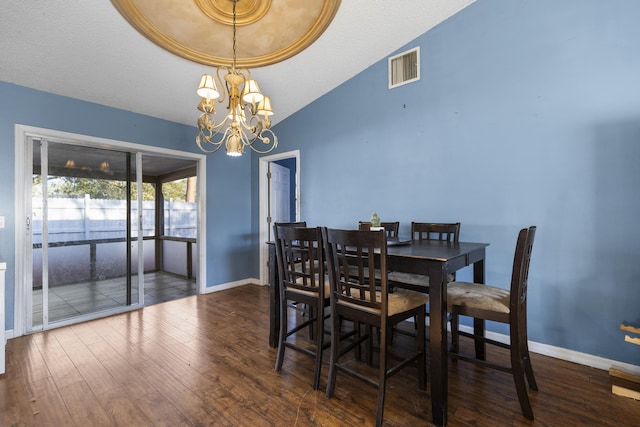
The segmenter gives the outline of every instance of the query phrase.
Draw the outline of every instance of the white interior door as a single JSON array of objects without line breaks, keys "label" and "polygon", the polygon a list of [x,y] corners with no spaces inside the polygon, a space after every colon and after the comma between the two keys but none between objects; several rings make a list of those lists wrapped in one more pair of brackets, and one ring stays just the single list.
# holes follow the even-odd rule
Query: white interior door
[{"label": "white interior door", "polygon": [[[295,204],[294,217],[289,216],[289,221],[300,221],[300,215],[301,197],[300,188],[301,166],[299,149],[298,150],[260,157],[259,162],[259,198],[260,234],[259,232],[260,248],[260,283],[264,285],[268,285],[268,249],[267,242],[271,240],[273,222],[270,216],[275,215],[270,208],[271,200],[278,198],[280,196],[271,195],[272,190],[269,177],[271,175],[270,171],[276,161],[287,159],[293,159],[295,162],[295,184],[292,189],[290,183],[288,193],[294,193],[296,198],[286,197],[288,203],[293,199]],[[290,208],[287,212],[291,212]]]},{"label": "white interior door", "polygon": [[270,165],[270,189],[269,200],[271,224],[279,222],[291,222],[290,207],[290,169],[273,162]]}]

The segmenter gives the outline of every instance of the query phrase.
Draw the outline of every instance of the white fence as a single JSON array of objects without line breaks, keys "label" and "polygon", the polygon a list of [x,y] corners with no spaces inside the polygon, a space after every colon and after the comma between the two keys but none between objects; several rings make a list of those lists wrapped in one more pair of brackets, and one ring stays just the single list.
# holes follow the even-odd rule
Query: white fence
[{"label": "white fence", "polygon": [[[108,200],[92,199],[87,195],[83,198],[53,198],[48,200],[48,235],[50,243],[101,239],[124,238],[126,231],[126,200]],[[174,237],[196,238],[197,230],[197,203],[191,202],[176,202],[172,200],[164,201],[164,235]],[[42,222],[43,216],[42,201],[41,197],[34,197],[32,201],[33,210],[32,217],[33,243],[42,243]],[[155,201],[143,201],[142,226],[143,236],[155,236]],[[132,223],[133,237],[136,237],[137,202],[132,204]]]},{"label": "white fence", "polygon": [[[107,279],[126,275],[126,201],[91,199],[87,195],[83,198],[54,198],[48,200],[49,286]],[[163,241],[163,271],[193,278],[196,270],[193,259],[197,259],[197,253],[190,257],[186,253],[196,251],[193,244],[197,234],[197,203],[177,202],[170,200],[164,202],[164,236],[186,240]],[[33,238],[33,288],[39,288],[42,284],[42,233],[43,211],[41,198],[33,198],[32,228]],[[155,201],[143,201],[142,226],[143,237],[155,236]],[[155,271],[155,239],[144,240],[144,271]],[[137,203],[132,203],[132,238],[136,238]],[[132,266],[134,272],[137,267],[137,242],[132,242]]]}]

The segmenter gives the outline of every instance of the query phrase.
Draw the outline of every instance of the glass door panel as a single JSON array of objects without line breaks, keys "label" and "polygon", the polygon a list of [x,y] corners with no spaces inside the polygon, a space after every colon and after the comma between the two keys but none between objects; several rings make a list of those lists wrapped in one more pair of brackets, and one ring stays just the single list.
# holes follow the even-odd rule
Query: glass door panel
[{"label": "glass door panel", "polygon": [[[37,207],[39,198],[41,202],[41,225],[34,221],[34,236],[33,268],[34,272],[33,319],[34,326],[40,322],[46,330],[48,324],[131,304],[131,272],[126,268],[132,255],[128,249],[132,243],[130,239],[131,205],[127,200],[131,200],[128,182],[135,168],[128,167],[131,155],[127,153],[61,143],[44,141],[40,145],[40,164],[36,164],[36,148],[34,144],[34,178],[33,193],[34,219],[38,218]],[[37,279],[41,276],[42,311],[36,310],[37,299],[35,290],[38,286]],[[38,190],[43,195],[37,198]],[[36,247],[39,240],[42,247]]]}]

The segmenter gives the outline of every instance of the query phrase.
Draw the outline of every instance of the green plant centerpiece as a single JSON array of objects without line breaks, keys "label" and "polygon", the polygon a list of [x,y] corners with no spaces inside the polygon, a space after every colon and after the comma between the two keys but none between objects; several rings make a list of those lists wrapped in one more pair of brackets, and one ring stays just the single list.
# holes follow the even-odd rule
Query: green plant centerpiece
[{"label": "green plant centerpiece", "polygon": [[381,220],[380,219],[376,212],[373,212],[371,219],[370,217],[371,226],[374,227],[380,227]]}]

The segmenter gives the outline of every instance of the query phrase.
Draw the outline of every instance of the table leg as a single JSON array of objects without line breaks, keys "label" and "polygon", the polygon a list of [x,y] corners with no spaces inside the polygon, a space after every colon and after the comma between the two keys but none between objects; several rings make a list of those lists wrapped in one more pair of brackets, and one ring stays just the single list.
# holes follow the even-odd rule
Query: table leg
[{"label": "table leg", "polygon": [[430,359],[430,374],[433,421],[436,426],[446,426],[447,420],[448,378],[448,359],[446,319],[447,313],[447,301],[444,266],[441,262],[429,269],[430,291]]},{"label": "table leg", "polygon": [[275,244],[269,243],[268,248],[269,288],[269,308],[270,312],[269,335],[269,345],[275,349],[278,345],[278,341],[280,325],[280,306],[279,283],[279,279],[277,269],[277,264],[275,250]]},{"label": "table leg", "polygon": [[[484,258],[474,263],[473,268],[473,278],[474,283],[485,283],[485,273]],[[476,359],[481,360],[486,360],[486,344],[482,341],[476,340],[475,345]],[[474,318],[474,334],[478,336],[484,336],[485,332],[485,319],[478,319]]]}]

